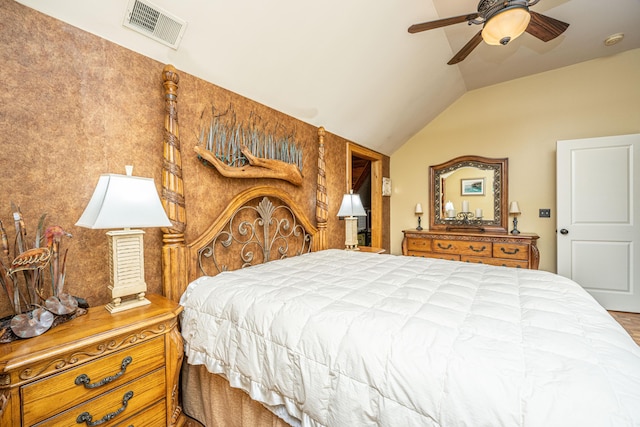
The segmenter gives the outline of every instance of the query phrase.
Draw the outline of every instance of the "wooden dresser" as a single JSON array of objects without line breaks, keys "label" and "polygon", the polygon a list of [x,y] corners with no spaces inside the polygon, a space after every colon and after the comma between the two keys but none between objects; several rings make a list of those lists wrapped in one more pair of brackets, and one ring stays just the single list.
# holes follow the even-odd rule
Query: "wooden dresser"
[{"label": "wooden dresser", "polygon": [[178,377],[183,355],[182,339],[177,327],[177,318],[182,308],[177,304],[157,295],[146,295],[152,304],[111,315],[104,307],[90,308],[85,315],[57,326],[41,336],[0,345],[0,401],[4,402],[0,411],[0,426],[66,426],[179,426],[185,422],[178,401]]},{"label": "wooden dresser", "polygon": [[459,232],[427,230],[403,230],[404,236],[402,247],[402,251],[404,255],[418,256],[479,263],[520,268],[537,269],[539,264],[539,252],[537,246],[538,235],[530,233],[522,233],[517,235],[502,233],[476,232]]}]

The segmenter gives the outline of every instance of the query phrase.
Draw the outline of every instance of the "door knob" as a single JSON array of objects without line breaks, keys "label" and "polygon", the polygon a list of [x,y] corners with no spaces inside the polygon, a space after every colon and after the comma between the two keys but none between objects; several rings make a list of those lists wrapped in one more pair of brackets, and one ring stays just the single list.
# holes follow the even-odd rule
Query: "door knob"
[{"label": "door knob", "polygon": [[566,229],[562,228],[560,231],[560,232],[562,235],[566,235],[570,232]]}]

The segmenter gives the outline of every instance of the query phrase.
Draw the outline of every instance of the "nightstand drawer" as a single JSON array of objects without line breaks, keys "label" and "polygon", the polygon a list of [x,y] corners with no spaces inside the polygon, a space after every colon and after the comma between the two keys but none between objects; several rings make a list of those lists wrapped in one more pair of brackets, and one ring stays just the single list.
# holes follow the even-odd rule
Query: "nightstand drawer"
[{"label": "nightstand drawer", "polygon": [[[151,405],[161,400],[164,401],[165,393],[165,370],[161,368],[130,383],[123,385],[80,405],[74,407],[36,425],[40,427],[59,427],[99,425],[103,427],[114,426]],[[160,410],[164,417],[166,417],[166,410],[164,406]]]},{"label": "nightstand drawer", "polygon": [[147,427],[166,426],[166,421],[165,407],[166,403],[164,399],[163,400],[135,415],[115,425],[114,427]]},{"label": "nightstand drawer", "polygon": [[[22,387],[23,411],[23,424],[32,425],[44,419],[95,397],[141,376],[164,365],[165,361],[163,337],[158,337],[153,339],[94,360],[61,373],[27,385]],[[82,382],[83,377],[87,385]]]},{"label": "nightstand drawer", "polygon": [[493,256],[497,258],[505,258],[523,260],[528,260],[529,256],[528,251],[529,247],[528,245],[518,244],[496,243],[493,250]]},{"label": "nightstand drawer", "polygon": [[435,239],[433,243],[433,248],[435,252],[452,253],[463,255],[484,256],[490,257],[492,253],[492,243],[488,242],[468,241],[444,240]]}]

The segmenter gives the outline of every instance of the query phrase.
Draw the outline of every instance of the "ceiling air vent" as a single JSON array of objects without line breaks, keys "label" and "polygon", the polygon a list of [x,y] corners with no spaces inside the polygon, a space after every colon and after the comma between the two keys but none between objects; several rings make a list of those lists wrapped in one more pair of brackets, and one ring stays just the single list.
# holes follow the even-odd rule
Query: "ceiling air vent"
[{"label": "ceiling air vent", "polygon": [[171,47],[177,49],[187,25],[186,21],[176,17],[147,1],[139,0],[130,0],[125,15],[123,24],[124,26],[147,36],[155,40]]}]

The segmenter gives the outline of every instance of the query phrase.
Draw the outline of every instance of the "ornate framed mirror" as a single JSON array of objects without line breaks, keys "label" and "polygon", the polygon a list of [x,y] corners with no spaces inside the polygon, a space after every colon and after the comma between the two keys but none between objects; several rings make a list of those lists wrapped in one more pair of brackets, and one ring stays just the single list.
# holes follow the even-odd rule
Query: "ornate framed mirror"
[{"label": "ornate framed mirror", "polygon": [[508,228],[508,158],[490,158],[469,155],[455,158],[442,164],[430,166],[430,228],[438,230],[454,230],[458,229],[478,231],[507,232]]}]

